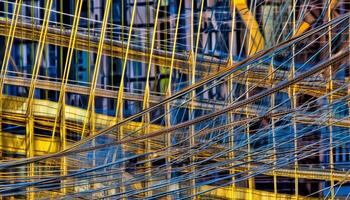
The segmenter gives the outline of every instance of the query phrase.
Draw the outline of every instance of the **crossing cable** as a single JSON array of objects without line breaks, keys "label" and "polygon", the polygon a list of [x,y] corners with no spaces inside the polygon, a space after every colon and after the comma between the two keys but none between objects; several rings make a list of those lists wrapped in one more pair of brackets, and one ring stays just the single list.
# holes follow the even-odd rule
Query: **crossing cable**
[{"label": "crossing cable", "polygon": [[[16,161],[10,161],[1,165],[0,168],[3,168],[7,166],[16,165],[23,163],[27,163],[33,161],[38,161],[46,158],[59,156],[69,152],[71,150],[88,141],[89,141],[98,136],[108,132],[121,125],[129,121],[137,118],[141,116],[145,113],[149,112],[181,96],[189,91],[191,91],[206,84],[206,83],[216,79],[217,78],[225,77],[234,71],[239,67],[243,65],[251,62],[256,59],[264,57],[265,55],[282,49],[287,47],[291,44],[302,40],[313,34],[318,32],[331,24],[341,23],[349,17],[349,14],[346,14],[335,19],[319,27],[307,32],[302,35],[291,38],[291,39],[281,43],[275,47],[269,49],[264,51],[259,52],[253,56],[250,57],[228,68],[223,69],[218,72],[208,76],[208,77],[201,80],[195,84],[184,89],[159,103],[159,104],[144,110],[139,113],[128,118],[112,126],[102,130],[94,136],[91,136],[80,141],[63,151],[54,154],[36,157],[32,159],[27,159]],[[161,133],[155,133],[145,137],[153,137],[153,135],[157,135]],[[120,143],[123,143],[132,140],[124,140]],[[190,122],[196,122],[199,120],[197,119]],[[233,108],[229,106],[229,110]],[[143,137],[138,138],[143,140]],[[183,126],[189,122],[181,125]],[[330,59],[334,61],[334,58]],[[249,101],[245,103],[250,103]],[[171,131],[170,129],[166,131]],[[216,115],[217,113],[213,113]]]}]

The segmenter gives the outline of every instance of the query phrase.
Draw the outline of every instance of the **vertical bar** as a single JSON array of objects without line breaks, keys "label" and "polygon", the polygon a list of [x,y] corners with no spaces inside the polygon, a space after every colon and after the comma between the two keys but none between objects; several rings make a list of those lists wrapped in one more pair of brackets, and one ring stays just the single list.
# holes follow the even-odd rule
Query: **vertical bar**
[{"label": "vertical bar", "polygon": [[6,42],[3,61],[2,64],[1,69],[0,88],[0,103],[2,99],[2,94],[4,83],[4,78],[6,75],[8,67],[9,60],[10,60],[13,43],[17,25],[19,14],[20,10],[21,12],[22,0],[16,0],[15,4],[14,11],[9,32]]},{"label": "vertical bar", "polygon": [[[34,157],[34,125],[33,106],[33,102],[35,91],[35,87],[42,59],[43,51],[45,47],[46,36],[48,28],[51,11],[52,4],[52,0],[48,0],[45,5],[44,16],[41,30],[35,59],[33,68],[32,73],[32,77],[30,85],[29,93],[28,94],[26,114],[27,115],[26,122],[26,157]],[[34,176],[34,163],[29,163],[29,176]],[[34,199],[34,193],[29,191],[33,188],[30,187],[26,189],[30,192],[29,193],[26,199]]]},{"label": "vertical bar", "polygon": [[87,17],[88,21],[87,25],[88,35],[87,34],[88,42],[88,55],[87,70],[87,80],[90,80],[91,72],[91,57],[93,54],[93,53],[91,54],[91,24],[91,1],[89,0],[87,2]]},{"label": "vertical bar", "polygon": [[[112,42],[114,38],[113,39],[114,33],[114,25],[113,12],[115,12],[114,9],[113,5],[113,1],[111,2],[110,17],[110,40],[111,42],[110,49],[112,56],[110,56],[110,65],[109,70],[111,73],[111,78],[110,82],[112,87],[111,88],[115,87],[114,86],[114,74],[113,63],[114,65],[113,51],[114,47]],[[113,162],[115,162],[117,157],[117,153],[118,151],[116,147],[114,154],[113,152],[112,161]],[[112,188],[109,192],[109,194],[115,194],[118,192],[116,188]],[[107,105],[107,107],[110,102],[108,100]],[[116,133],[116,140],[118,139]],[[111,178],[113,177],[112,175]]]},{"label": "vertical bar", "polygon": [[[198,27],[196,35],[196,42],[195,46],[193,46],[194,38],[194,7],[196,4],[196,2],[192,0],[191,19],[191,38],[190,65],[190,78],[189,82],[191,85],[195,83],[196,67],[196,63],[199,43],[201,26],[202,23],[203,13],[204,4],[205,0],[201,0],[201,4],[199,16],[199,20]],[[195,178],[196,176],[194,162],[196,161],[196,157],[195,156],[191,156],[190,161],[191,167],[190,171],[192,172],[191,186],[190,184],[191,190],[190,195],[193,196],[196,194],[196,182]],[[189,120],[195,119],[194,118],[194,101],[195,103],[196,94],[194,90],[190,93],[189,112]],[[191,125],[189,128],[189,140],[190,150],[191,148],[192,150],[195,145],[195,125]],[[194,53],[193,51],[193,47],[195,48]],[[198,199],[195,196],[194,199]]]},{"label": "vertical bar", "polygon": [[[88,0],[87,3],[87,17],[88,21],[87,25],[88,33],[87,37],[88,39],[88,51],[87,70],[87,80],[90,80],[91,78],[91,57],[93,57],[93,53],[91,53],[91,18],[91,10],[94,8],[91,8],[91,1]],[[96,151],[94,150],[92,154],[92,165],[95,166],[96,166]],[[94,138],[91,142],[93,147],[94,146],[96,145],[96,141]],[[95,184],[92,184],[88,186],[91,188],[89,189],[93,190],[95,186]],[[68,70],[68,74],[69,72],[71,70]],[[93,30],[94,28],[94,27],[92,28]],[[95,180],[92,181],[95,182]]]},{"label": "vertical bar", "polygon": [[[178,32],[181,15],[182,0],[179,0],[179,4],[178,9],[176,24],[175,26],[174,41],[172,49],[172,54],[169,72],[169,76],[168,85],[166,89],[166,98],[170,97],[172,94],[171,86],[174,62],[175,55],[177,42]],[[170,165],[171,159],[170,155],[171,137],[171,132],[165,135],[165,144],[167,149],[168,147],[168,151],[166,159],[167,173],[167,180],[171,180],[171,163]],[[165,116],[165,124],[167,128],[172,126],[171,125],[171,120],[170,103],[168,102],[165,107],[165,112],[167,113]],[[168,193],[171,189],[171,185],[168,185],[167,190]],[[170,195],[167,199],[171,199]]]},{"label": "vertical bar", "polygon": [[[142,108],[143,110],[149,107],[149,101],[150,91],[149,80],[152,64],[153,52],[156,41],[157,30],[158,24],[159,12],[161,1],[162,0],[158,0],[157,5],[156,13],[153,30],[152,35],[151,47],[150,52],[147,70],[145,86],[143,101],[143,105]],[[148,113],[146,113],[143,120],[146,125],[145,132],[146,135],[149,134],[150,115],[149,111]],[[151,174],[152,173],[149,172],[145,181],[145,189],[149,189],[152,183]],[[151,150],[150,142],[152,142],[148,138],[145,142],[145,150],[148,154]],[[151,163],[152,162],[148,161],[146,163],[146,171],[150,171],[151,167]],[[147,195],[146,193],[147,198],[152,196],[152,190],[148,190]],[[148,155],[145,160],[150,160],[151,159]]]},{"label": "vertical bar", "polygon": [[[1,117],[2,115],[2,109],[3,93],[4,79],[7,73],[8,66],[9,60],[11,56],[12,47],[16,30],[18,19],[19,13],[21,9],[22,4],[22,0],[16,0],[12,19],[10,28],[5,47],[4,56],[2,63],[1,69],[0,80],[0,115]],[[0,132],[2,129],[2,118],[0,117]],[[0,140],[1,144],[3,144],[3,140],[1,136],[0,135]]]},{"label": "vertical bar", "polygon": [[[48,152],[50,152],[55,139],[56,128],[58,123],[58,119],[60,119],[59,127],[60,135],[60,149],[61,151],[65,149],[67,145],[66,138],[66,130],[65,103],[65,99],[66,87],[69,76],[70,69],[73,56],[79,22],[81,11],[83,0],[77,0],[74,15],[71,34],[67,51],[67,56],[65,64],[63,70],[62,79],[57,107],[51,138],[51,142],[49,146]],[[61,158],[61,175],[66,177],[68,168],[67,158],[65,156]],[[62,194],[66,194],[65,180],[62,180],[62,184],[61,191]],[[63,62],[63,56],[61,53],[61,61]],[[62,21],[61,24],[62,26]],[[63,49],[62,52],[63,54]]]},{"label": "vertical bar", "polygon": [[[247,153],[248,155],[247,160],[248,164],[247,165],[248,174],[250,177],[251,172],[251,165],[252,159],[251,154],[250,135],[250,127],[249,123],[247,123],[246,128],[247,146]],[[253,196],[254,182],[254,178],[251,177],[248,180],[249,196],[249,200],[251,200],[253,199],[252,194]],[[246,88],[245,86],[246,92],[246,99],[250,98],[249,97],[249,83],[250,83],[248,75],[249,71],[249,66],[247,66],[248,70],[246,79]],[[248,120],[250,116],[248,110],[249,109],[248,106],[245,106],[245,115]]]},{"label": "vertical bar", "polygon": [[85,135],[85,131],[88,119],[92,119],[92,121],[95,116],[95,104],[94,106],[95,98],[95,91],[99,72],[100,66],[103,50],[105,36],[108,19],[109,13],[110,12],[111,0],[106,0],[106,1],[103,20],[102,24],[100,37],[96,59],[96,62],[95,62],[93,75],[89,93],[89,99],[87,108],[86,113],[84,119],[81,136],[81,139],[83,139]]},{"label": "vertical bar", "polygon": [[[298,199],[299,193],[299,187],[298,170],[299,166],[298,165],[297,152],[298,148],[297,133],[297,128],[295,116],[295,113],[293,112],[292,117],[292,127],[294,140],[294,177],[295,185],[294,183],[295,191],[295,195],[296,199]],[[296,108],[296,106],[297,100],[295,94],[296,96],[296,90],[295,85],[293,85],[289,87],[288,91],[288,95],[291,100],[291,105],[293,111]],[[291,66],[289,74],[289,79],[293,79],[295,75],[295,46],[293,43],[292,48],[292,55]],[[296,35],[296,10],[295,5],[296,7],[296,1],[292,0],[293,4],[293,10],[292,27],[293,35]]]},{"label": "vertical bar", "polygon": [[[273,36],[274,22],[274,14],[273,14],[275,6],[273,5],[265,5],[263,9],[263,17],[264,35],[268,37]],[[276,140],[275,127],[275,118],[271,116],[271,132],[273,151],[272,149],[273,157],[272,155],[273,163],[273,168],[272,172],[273,176],[273,183],[274,199],[277,199],[277,179],[276,172],[277,166],[276,168],[277,160]],[[274,71],[275,71],[274,66],[274,59],[272,56],[271,62],[268,68],[268,78],[272,88],[275,86],[274,81],[275,74]],[[275,93],[272,93],[270,99],[270,106],[271,110],[273,110],[275,106]],[[271,48],[273,44],[273,41],[269,40],[265,40],[265,44],[267,48]]]},{"label": "vertical bar", "polygon": [[[63,1],[60,1],[60,34],[63,34],[63,28],[64,30],[63,25]],[[61,46],[60,49],[60,76],[63,77],[63,71],[61,70],[65,69],[63,67],[63,46]],[[60,38],[61,40],[61,44],[62,42],[62,38]]]},{"label": "vertical bar", "polygon": [[[5,9],[4,7],[6,19],[6,24],[5,26],[7,29],[8,25],[8,20],[9,20],[8,16],[9,10],[8,3],[4,3],[5,5]],[[6,88],[6,93],[8,93],[8,88]],[[4,89],[0,90],[3,91],[3,90]]]},{"label": "vertical bar", "polygon": [[[67,145],[66,138],[66,123],[65,114],[62,112],[65,112],[65,104],[62,104],[62,110],[60,126],[60,137],[61,151],[65,149]],[[68,170],[68,161],[66,156],[63,156],[61,159],[61,176],[65,176],[69,174],[67,172]],[[61,182],[62,187],[61,188],[61,192],[62,194],[66,194],[67,192],[67,190],[65,186],[67,181],[63,180]],[[51,142],[50,147],[54,141],[52,139]]]},{"label": "vertical bar", "polygon": [[[121,78],[119,86],[115,116],[115,121],[117,122],[118,120],[121,121],[123,120],[123,103],[124,83],[125,75],[128,58],[133,28],[133,26],[136,14],[137,0],[134,0],[134,4],[132,12],[130,26],[128,34],[128,38],[126,50],[123,59],[122,71]],[[126,188],[123,183],[124,182],[123,178],[123,174],[122,174],[121,178],[121,182],[120,193],[124,194],[126,192]],[[119,140],[123,139],[124,135],[123,132],[123,128],[121,125],[118,129],[119,135],[118,134]],[[124,32],[124,5],[123,3],[122,16],[123,14],[122,21],[122,38],[124,38],[123,34]],[[122,143],[121,146],[121,156],[124,157],[124,149]],[[121,168],[122,173],[126,173],[125,172],[125,165],[123,162]],[[122,199],[127,199],[123,196],[122,194]],[[121,41],[124,42],[124,39]],[[124,53],[124,48],[123,51]]]},{"label": "vertical bar", "polygon": [[[65,121],[62,119],[65,119],[65,109],[64,111],[65,105],[65,97],[67,82],[68,82],[70,69],[73,56],[74,49],[76,41],[76,34],[77,36],[79,22],[81,11],[83,0],[77,0],[76,5],[74,16],[70,38],[68,47],[67,52],[67,56],[65,64],[63,69],[62,80],[60,88],[60,93],[58,101],[58,106],[56,112],[53,129],[52,134],[52,143],[53,141],[55,136],[56,128],[58,121],[59,116],[60,118],[60,123],[65,125]],[[66,146],[61,144],[61,150],[65,150]],[[66,132],[65,129],[60,129],[64,132]],[[63,144],[67,143],[64,141],[62,141]],[[61,140],[66,138],[62,139],[63,135],[61,135]]]},{"label": "vertical bar", "polygon": [[[194,51],[193,53],[194,45],[194,7],[196,2],[193,0],[191,0],[191,13],[190,24],[191,22],[190,29],[190,43],[189,62],[189,70],[190,76],[189,74],[189,79],[190,85],[194,83],[193,77],[195,77],[194,66]],[[194,141],[193,137],[194,131],[193,132],[194,127],[190,125],[189,130],[189,141],[190,149],[192,149],[194,145]],[[191,196],[195,194],[195,180],[194,178],[190,180],[190,185],[191,189],[190,190],[190,194]],[[190,161],[190,165],[192,166],[190,170],[193,174],[193,177],[195,177],[195,168],[193,164],[195,161],[195,157],[191,155]],[[192,100],[191,99],[189,106],[189,120],[193,119],[192,118],[192,114],[193,110]],[[192,91],[190,94],[190,98],[192,99],[194,95]]]},{"label": "vertical bar", "polygon": [[[247,149],[247,153],[248,155],[247,160],[248,164],[247,165],[248,174],[250,177],[251,171],[251,165],[252,159],[251,154],[250,133],[250,126],[248,122],[246,125]],[[254,43],[252,46],[252,42],[250,38],[252,38],[252,31],[248,32],[249,37],[248,35],[249,40],[248,41],[247,56],[253,55],[256,51]],[[246,74],[245,88],[246,96],[245,94],[246,99],[249,99],[249,91],[250,83],[249,74],[249,70],[250,66],[248,64]],[[251,200],[253,199],[254,179],[251,176],[248,180],[249,195],[248,199]],[[250,15],[249,15],[247,24],[246,25],[247,30],[251,30],[253,25],[253,21],[250,19],[254,16]],[[248,110],[248,106],[249,105],[245,106],[245,115],[247,119],[250,117]],[[252,8],[253,2],[253,0],[250,5],[250,8]]]},{"label": "vertical bar", "polygon": [[[272,136],[273,150],[273,172],[272,170],[273,176],[274,193],[274,197],[276,200],[277,196],[277,180],[276,171],[274,171],[278,168],[276,166],[277,164],[277,154],[276,143],[275,124],[275,119],[273,116],[271,119]],[[275,76],[273,63],[274,61],[273,57],[270,65],[269,68],[269,81],[271,84],[272,89],[274,86],[274,76]],[[270,100],[270,106],[272,110],[275,106],[275,94],[272,94]]]},{"label": "vertical bar", "polygon": [[50,16],[51,14],[52,0],[47,0],[45,8],[45,10],[42,27],[38,44],[35,60],[32,72],[32,77],[30,85],[30,89],[28,94],[27,107],[27,116],[32,117],[33,117],[33,107],[32,105],[34,97],[36,84],[36,81],[38,77],[40,67],[42,60],[43,51],[45,47],[46,37],[47,32],[49,23]]},{"label": "vertical bar", "polygon": [[[122,23],[121,21],[122,29],[122,37],[121,35],[122,43],[122,52],[124,53],[124,32],[125,20],[124,15],[125,11],[123,10],[125,9],[124,2],[125,4],[124,0],[121,1],[122,6],[121,11],[121,15]],[[126,192],[126,189],[124,185],[123,177],[123,173],[125,173],[125,165],[123,162],[121,165],[121,175],[120,179],[121,185],[119,192],[122,194]],[[121,127],[118,129],[120,134],[118,136],[118,134],[116,135],[117,139],[117,140],[121,140],[123,136],[123,128]],[[124,157],[124,150],[122,145],[120,145],[121,153],[121,159],[125,158]],[[123,111],[122,107],[124,107],[121,105],[120,120],[123,120]],[[125,54],[122,54],[122,60],[126,62],[124,59],[125,55],[124,57]],[[121,198],[123,200],[127,199],[122,195]],[[122,90],[122,91],[125,89],[119,87],[119,91]],[[123,67],[123,74],[125,69]],[[122,81],[123,82],[124,82],[123,79],[120,83],[120,86]],[[116,117],[117,115],[117,109],[116,111]],[[122,104],[122,98],[121,100],[121,104]],[[132,27],[129,28],[132,30]],[[118,96],[118,100],[119,102],[119,98]],[[131,14],[134,15],[134,13]],[[135,4],[134,7],[136,4],[135,2]],[[121,75],[123,76],[125,75]]]},{"label": "vertical bar", "polygon": [[[33,147],[34,141],[34,118],[32,117],[30,117],[26,119],[26,157],[33,157],[34,155]],[[29,187],[27,189],[28,193],[27,194],[27,199],[29,200],[33,200],[35,197],[35,193],[31,191],[35,188]],[[28,173],[29,177],[33,177],[35,174],[34,164],[33,162],[29,164],[29,171]]]},{"label": "vertical bar", "polygon": [[[236,0],[232,0],[231,4],[232,10],[231,34],[231,36],[229,54],[229,59],[228,63],[230,67],[232,67],[234,62],[233,55],[233,48],[235,43],[234,41],[235,37],[236,17]],[[229,132],[229,146],[230,148],[229,159],[233,161],[230,165],[230,175],[236,174],[235,173],[235,172],[233,160],[235,156],[234,147],[235,143],[234,136],[234,127],[235,129],[234,125]],[[227,95],[230,95],[227,100],[231,103],[233,103],[234,99],[233,92],[233,77],[234,76],[230,75],[227,82]],[[235,176],[232,176],[232,180],[231,178],[232,184],[231,183],[232,190],[231,188],[232,194],[232,199],[234,198],[235,192]],[[234,116],[233,112],[229,112],[228,115],[228,123],[232,123],[234,120]]]},{"label": "vertical bar", "polygon": [[[330,186],[331,194],[331,198],[332,200],[335,198],[334,183],[334,163],[333,134],[333,128],[332,124],[331,119],[333,115],[332,106],[329,106],[330,110],[329,111],[329,125],[330,123],[329,130],[329,146],[330,170],[330,178],[331,188]],[[328,70],[328,77],[326,77],[328,80],[327,89],[326,93],[331,93],[333,90],[333,81],[332,77],[333,75],[333,67],[330,65],[327,70]],[[329,53],[329,57],[332,57],[332,26],[328,26],[328,44],[329,50],[328,48]],[[327,11],[327,15],[328,21],[332,20],[331,12],[332,12],[331,0],[326,0],[326,4],[328,4],[329,3]],[[333,95],[331,94],[329,95],[328,96],[328,103],[331,104],[333,103]]]}]

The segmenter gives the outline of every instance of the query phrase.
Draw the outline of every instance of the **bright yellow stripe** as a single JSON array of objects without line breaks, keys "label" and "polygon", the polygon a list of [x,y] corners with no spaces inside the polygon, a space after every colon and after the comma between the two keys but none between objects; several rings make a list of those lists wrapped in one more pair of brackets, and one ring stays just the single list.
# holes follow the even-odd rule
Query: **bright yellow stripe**
[{"label": "bright yellow stripe", "polygon": [[244,22],[249,32],[248,33],[249,37],[248,40],[250,41],[249,48],[249,55],[255,54],[257,52],[263,50],[265,45],[265,41],[261,32],[260,31],[259,26],[255,18],[251,12],[250,11],[247,5],[246,0],[236,0],[234,1],[236,8],[240,14],[240,15]]}]

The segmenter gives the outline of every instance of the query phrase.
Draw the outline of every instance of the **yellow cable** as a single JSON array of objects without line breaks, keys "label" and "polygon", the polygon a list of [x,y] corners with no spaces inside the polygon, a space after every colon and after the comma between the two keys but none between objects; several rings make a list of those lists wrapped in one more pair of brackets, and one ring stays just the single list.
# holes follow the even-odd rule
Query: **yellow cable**
[{"label": "yellow cable", "polygon": [[128,39],[126,51],[125,56],[123,62],[122,70],[121,79],[119,87],[117,100],[116,111],[115,116],[118,117],[118,113],[123,110],[122,106],[121,108],[123,95],[124,87],[124,81],[126,68],[130,46],[132,33],[136,10],[137,4],[137,0],[135,0],[134,3],[131,19],[129,31],[128,35]]},{"label": "yellow cable", "polygon": [[[77,5],[75,11],[72,27],[72,30],[69,42],[67,53],[67,57],[64,68],[64,72],[63,72],[59,98],[58,103],[58,105],[55,117],[54,125],[53,127],[51,141],[53,141],[55,136],[56,128],[58,119],[60,115],[62,104],[65,104],[65,95],[66,87],[69,76],[70,69],[73,56],[74,49],[76,41],[76,36],[77,34],[79,21],[81,12],[82,4],[83,0],[77,0],[76,5]],[[61,112],[65,112],[64,110]]]},{"label": "yellow cable", "polygon": [[0,102],[1,102],[3,87],[4,83],[4,79],[6,75],[8,67],[9,60],[11,55],[13,41],[14,41],[15,34],[18,20],[20,9],[21,11],[22,0],[16,0],[14,10],[14,19],[12,19],[10,28],[9,35],[7,38],[4,54],[4,58],[2,64],[0,76]]},{"label": "yellow cable", "polygon": [[32,77],[30,85],[30,89],[28,94],[27,107],[27,114],[28,116],[32,116],[32,103],[34,96],[35,92],[35,88],[36,82],[38,75],[42,59],[42,56],[45,45],[46,38],[48,27],[51,12],[52,0],[48,0],[45,7],[45,11],[44,15],[42,28],[41,30],[40,37],[37,49],[36,56],[32,72]]},{"label": "yellow cable", "polygon": [[152,64],[153,52],[154,48],[155,40],[157,33],[156,34],[157,29],[159,13],[160,6],[161,0],[158,0],[156,14],[155,18],[153,31],[151,48],[150,52],[148,65],[147,70],[145,86],[145,91],[143,100],[143,104],[142,108],[145,109],[147,106],[148,108],[149,96],[150,91],[149,84],[149,78]]},{"label": "yellow cable", "polygon": [[[105,8],[103,21],[102,26],[100,37],[98,50],[95,63],[93,77],[90,89],[89,98],[87,109],[87,112],[84,119],[83,127],[81,135],[81,139],[83,139],[87,122],[87,120],[91,114],[91,112],[94,112],[94,106],[92,105],[94,101],[95,95],[95,91],[100,67],[101,59],[103,51],[103,48],[105,36],[107,24],[109,12],[110,10],[111,0],[107,0]],[[91,111],[90,112],[91,107],[93,107]]]},{"label": "yellow cable", "polygon": [[170,66],[169,79],[168,85],[167,88],[167,96],[171,96],[171,85],[172,77],[174,62],[176,47],[177,43],[178,31],[179,23],[181,16],[181,10],[182,0],[180,0],[179,5],[177,17],[176,25],[175,29],[174,42],[172,50],[172,54]]}]

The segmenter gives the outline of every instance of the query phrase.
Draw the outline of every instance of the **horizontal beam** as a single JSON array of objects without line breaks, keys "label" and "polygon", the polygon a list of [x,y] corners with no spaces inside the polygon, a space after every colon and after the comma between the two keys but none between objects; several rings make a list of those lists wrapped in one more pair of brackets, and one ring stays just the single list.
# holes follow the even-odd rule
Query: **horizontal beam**
[{"label": "horizontal beam", "polygon": [[[52,126],[53,122],[48,122],[56,113],[57,103],[46,100],[41,100],[35,99],[33,103],[34,119],[41,118],[44,119],[40,122],[49,127]],[[25,103],[26,98],[18,97],[4,96],[3,107],[3,115],[7,115],[12,112],[15,117],[22,118],[21,120],[25,123],[25,113],[26,107]],[[3,143],[5,146],[0,147],[3,150],[22,152],[25,152],[24,144],[23,141],[25,136],[18,135],[10,133],[4,133]],[[303,170],[298,170],[298,178],[324,180],[330,180],[330,172],[319,171],[312,169],[307,169]],[[86,110],[67,105],[66,114],[67,121],[82,122]],[[51,136],[41,136],[39,137],[35,136],[35,146],[39,149],[36,149],[36,155],[42,155],[42,152],[48,147]],[[114,117],[104,115],[100,114],[96,114],[96,123],[102,127],[109,126],[114,123]],[[131,121],[122,128],[127,131],[134,131],[140,129],[145,123]],[[275,173],[277,176],[294,178],[294,169],[276,169]],[[162,138],[155,138],[152,142],[152,149],[164,148],[164,141],[156,141]],[[340,181],[344,180],[345,172],[333,172],[334,180]],[[161,130],[162,126],[150,124],[150,132]],[[264,174],[273,176],[272,172],[265,172]],[[237,167],[237,170],[246,170],[246,166],[241,169]],[[56,141],[54,145],[59,145]],[[1,116],[2,118],[6,118],[6,116]],[[129,149],[133,151],[138,149]],[[350,180],[350,178],[346,178],[346,180]],[[10,117],[13,118],[12,114]]]},{"label": "horizontal beam", "polygon": [[238,187],[225,187],[214,189],[216,187],[212,186],[201,186],[198,191],[206,191],[211,190],[201,195],[205,200],[206,198],[204,197],[210,197],[223,199],[234,200],[249,199],[249,198],[252,193],[252,199],[276,200],[294,199],[305,200],[315,200],[320,198],[318,198],[306,197],[280,193],[276,193],[253,189]]},{"label": "horizontal beam", "polygon": [[[19,20],[16,29],[15,38],[20,39],[34,41],[39,41],[41,25],[36,25]],[[57,27],[49,27],[47,34],[46,43],[57,46],[68,47],[71,30],[62,30]],[[75,49],[85,51],[97,53],[98,47],[98,42],[99,38],[93,35],[89,35],[85,33],[78,33],[76,40]],[[126,52],[126,48],[121,41],[105,39],[103,50],[103,54],[109,56],[117,58],[123,58]],[[211,69],[210,71],[216,71],[222,67],[226,67],[226,63],[222,64],[222,61],[208,56],[201,59],[201,63],[197,63],[198,69],[198,76],[202,73],[207,74],[206,70]],[[149,59],[148,49],[142,49],[131,44],[131,47],[128,53],[128,57],[130,60],[147,63]],[[152,61],[156,66],[169,67],[171,62],[171,52],[163,50],[155,50]],[[181,54],[176,54],[174,61],[174,68],[186,73],[190,72],[187,66],[189,65],[188,56],[185,52],[181,52]],[[4,18],[0,18],[0,35],[4,36],[8,36],[10,29],[11,21]]]}]

